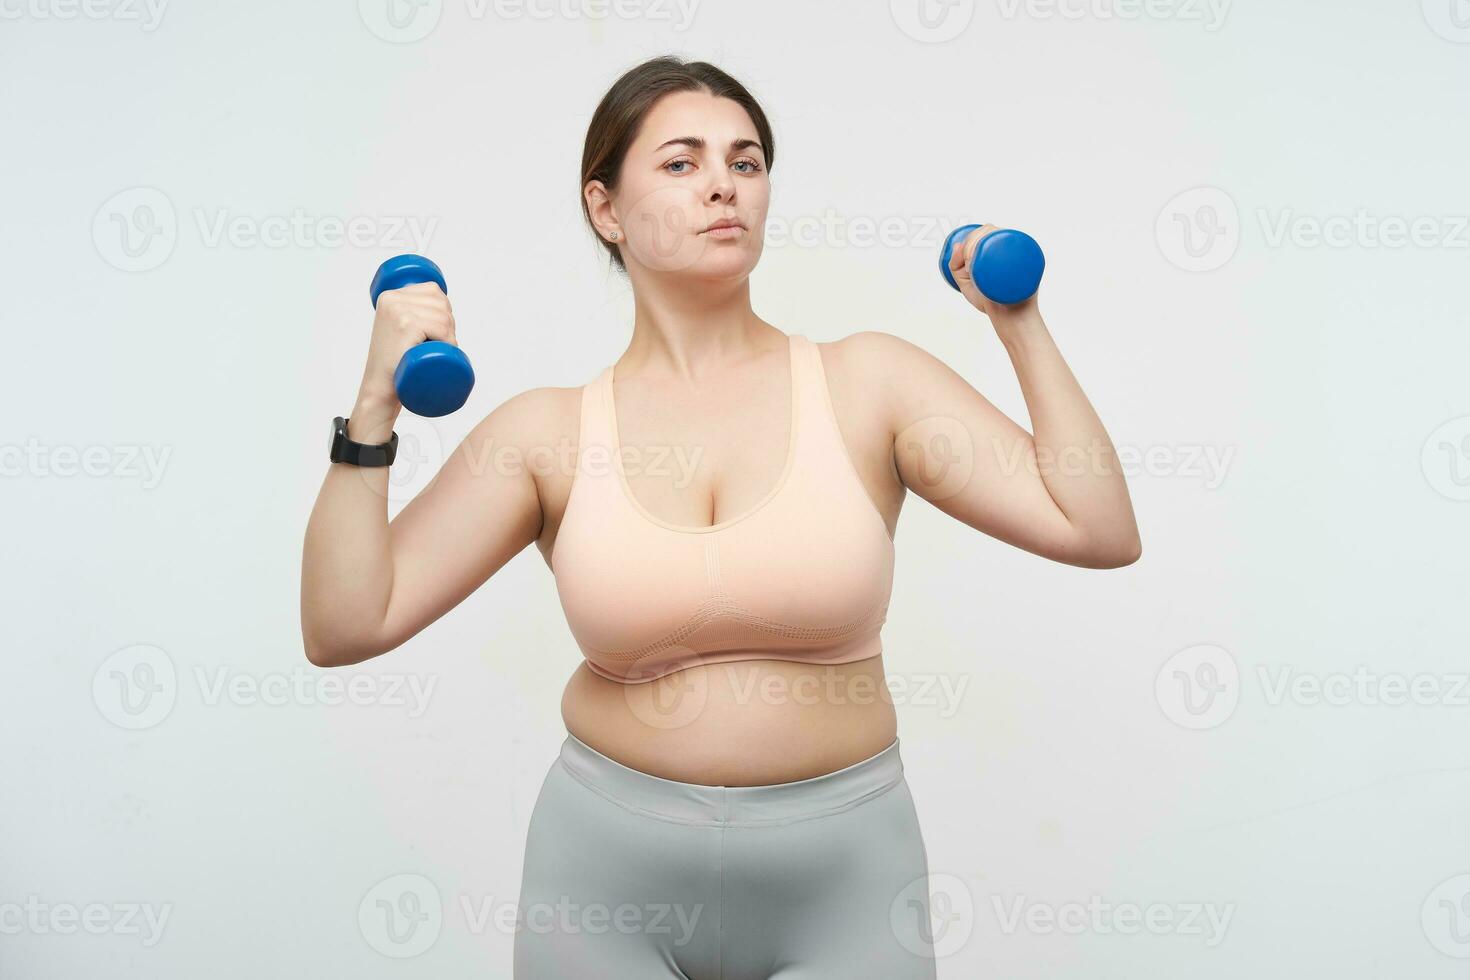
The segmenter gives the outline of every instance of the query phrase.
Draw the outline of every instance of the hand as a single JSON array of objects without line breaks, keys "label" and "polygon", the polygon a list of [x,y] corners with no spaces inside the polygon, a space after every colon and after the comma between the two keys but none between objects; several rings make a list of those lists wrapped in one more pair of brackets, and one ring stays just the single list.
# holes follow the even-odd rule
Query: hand
[{"label": "hand", "polygon": [[356,441],[375,443],[386,441],[391,435],[392,426],[402,407],[394,387],[393,376],[405,352],[425,340],[438,340],[457,346],[455,322],[449,299],[436,283],[427,282],[384,291],[378,297],[367,361],[357,400],[349,426],[349,437]]},{"label": "hand", "polygon": [[950,271],[962,295],[977,309],[994,322],[1034,311],[1037,302],[1035,294],[1019,303],[1009,306],[996,303],[981,292],[974,283],[970,272],[973,259],[981,240],[1001,228],[991,224],[985,224],[970,232],[959,246],[953,249],[949,265]]},{"label": "hand", "polygon": [[435,282],[413,284],[382,292],[377,302],[368,357],[358,401],[391,402],[397,406],[397,395],[393,385],[393,376],[404,353],[418,344],[428,340],[438,340],[457,346],[455,322],[449,299]]}]

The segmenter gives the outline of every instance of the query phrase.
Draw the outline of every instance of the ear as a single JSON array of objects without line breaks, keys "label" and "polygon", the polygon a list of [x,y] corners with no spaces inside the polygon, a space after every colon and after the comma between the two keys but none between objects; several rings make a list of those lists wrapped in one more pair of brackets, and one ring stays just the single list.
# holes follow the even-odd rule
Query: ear
[{"label": "ear", "polygon": [[620,241],[624,238],[620,224],[614,211],[610,194],[601,180],[594,180],[589,182],[584,189],[584,198],[593,223],[602,239],[610,241]]}]

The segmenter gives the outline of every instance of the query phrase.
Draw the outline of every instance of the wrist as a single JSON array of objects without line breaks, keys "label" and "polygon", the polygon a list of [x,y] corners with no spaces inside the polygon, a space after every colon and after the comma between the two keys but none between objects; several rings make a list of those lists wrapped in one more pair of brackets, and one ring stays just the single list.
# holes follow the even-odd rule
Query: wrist
[{"label": "wrist", "polygon": [[393,428],[401,408],[396,399],[390,400],[364,392],[360,394],[348,420],[347,436],[351,441],[372,445],[384,444],[392,438]]},{"label": "wrist", "polygon": [[1003,306],[995,309],[988,314],[1000,340],[1008,347],[1045,334],[1045,324],[1034,301],[1029,301],[1015,306]]}]

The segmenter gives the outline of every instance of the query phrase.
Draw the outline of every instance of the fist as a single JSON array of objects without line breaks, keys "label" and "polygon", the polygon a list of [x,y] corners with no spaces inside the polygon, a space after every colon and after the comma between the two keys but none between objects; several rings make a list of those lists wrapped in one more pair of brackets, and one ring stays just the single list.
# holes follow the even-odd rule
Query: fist
[{"label": "fist", "polygon": [[428,340],[442,341],[457,346],[455,322],[449,298],[435,282],[414,284],[382,292],[378,297],[367,364],[363,380],[363,391],[376,401],[398,400],[393,385],[393,375],[404,353],[418,344]]},{"label": "fist", "polygon": [[971,231],[952,251],[949,264],[949,269],[962,295],[976,308],[989,317],[994,317],[997,313],[1014,312],[1028,307],[1036,302],[1035,295],[1013,306],[1001,305],[984,295],[974,283],[971,273],[972,264],[980,242],[993,232],[1001,230],[998,225],[986,224]]}]

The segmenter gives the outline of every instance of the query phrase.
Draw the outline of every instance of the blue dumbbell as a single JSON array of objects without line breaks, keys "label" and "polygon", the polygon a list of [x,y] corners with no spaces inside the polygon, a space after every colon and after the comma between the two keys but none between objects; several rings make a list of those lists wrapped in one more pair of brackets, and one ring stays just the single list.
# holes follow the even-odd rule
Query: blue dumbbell
[{"label": "blue dumbbell", "polygon": [[[1023,232],[1011,229],[1001,229],[989,233],[981,239],[975,252],[970,269],[972,278],[978,290],[993,301],[1003,306],[1021,303],[1035,294],[1042,279],[1045,263],[1043,252],[1035,239]],[[969,233],[983,226],[970,223],[952,231],[945,241],[940,259],[940,270],[945,280],[955,289],[960,288],[949,270],[953,250]]]},{"label": "blue dumbbell", "polygon": [[[409,412],[424,417],[438,417],[454,412],[465,403],[474,385],[474,374],[468,358],[457,346],[441,341],[430,340],[417,344],[403,355],[394,373],[393,382],[400,401]],[[402,254],[385,261],[378,269],[370,283],[370,296],[374,308],[382,291],[433,281],[447,294],[447,284],[439,267],[429,259],[415,254]]]}]

